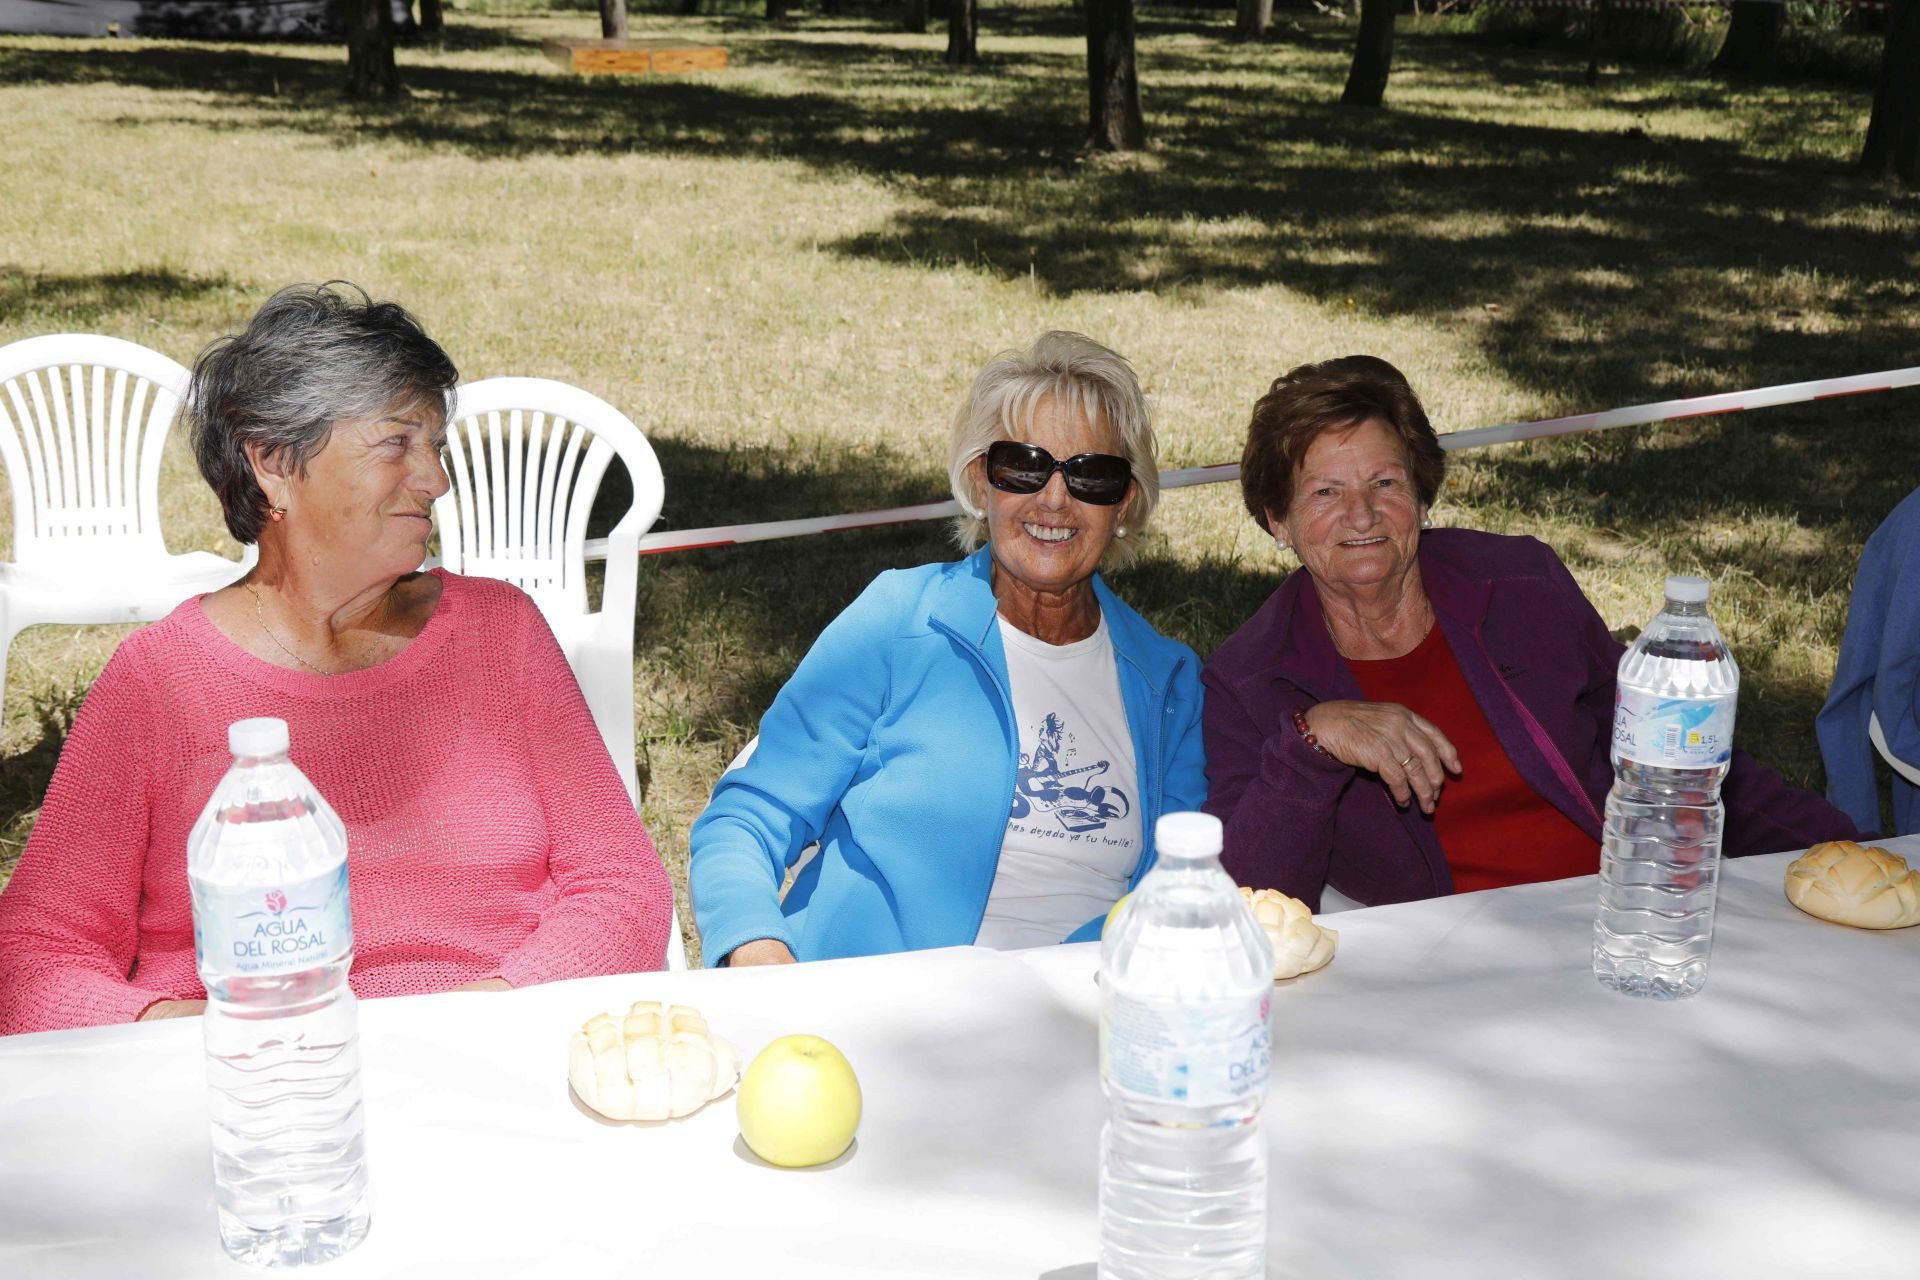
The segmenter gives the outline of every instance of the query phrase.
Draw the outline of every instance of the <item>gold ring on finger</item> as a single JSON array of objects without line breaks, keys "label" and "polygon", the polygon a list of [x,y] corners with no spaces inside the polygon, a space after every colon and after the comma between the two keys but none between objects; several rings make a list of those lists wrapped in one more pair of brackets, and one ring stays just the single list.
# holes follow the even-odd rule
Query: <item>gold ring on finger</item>
[{"label": "gold ring on finger", "polygon": [[1398,764],[1404,770],[1410,763],[1414,757],[1413,753],[1411,753]]}]

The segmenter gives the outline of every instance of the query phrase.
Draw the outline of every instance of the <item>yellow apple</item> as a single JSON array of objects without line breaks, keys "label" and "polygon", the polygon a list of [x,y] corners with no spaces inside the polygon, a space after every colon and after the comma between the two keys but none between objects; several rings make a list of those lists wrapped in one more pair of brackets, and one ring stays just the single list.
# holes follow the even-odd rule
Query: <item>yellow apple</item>
[{"label": "yellow apple", "polygon": [[770,1164],[793,1168],[817,1165],[834,1160],[850,1146],[862,1116],[862,1097],[859,1083],[847,1059],[834,1045],[817,1035],[787,1035],[766,1046],[746,1069],[737,1090],[737,1116],[741,1133],[750,1150]]},{"label": "yellow apple", "polygon": [[1130,893],[1121,897],[1108,912],[1102,927],[1101,934],[1103,938],[1107,929],[1111,927],[1122,907],[1131,897]]}]

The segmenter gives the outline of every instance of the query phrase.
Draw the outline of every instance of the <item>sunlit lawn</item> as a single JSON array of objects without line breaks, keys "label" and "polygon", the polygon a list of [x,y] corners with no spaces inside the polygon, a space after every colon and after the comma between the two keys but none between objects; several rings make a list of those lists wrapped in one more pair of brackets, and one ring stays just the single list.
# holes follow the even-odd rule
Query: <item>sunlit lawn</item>
[{"label": "sunlit lawn", "polygon": [[[878,15],[771,27],[752,19],[636,16],[635,31],[724,41],[733,69],[681,81],[588,82],[560,76],[537,50],[541,35],[593,33],[590,14],[451,15],[447,49],[403,51],[410,103],[363,111],[339,100],[340,56],[333,47],[0,39],[0,118],[8,122],[0,216],[0,341],[70,329],[128,336],[185,361],[285,282],[346,277],[413,307],[471,378],[523,372],[575,381],[623,406],[650,432],[667,473],[666,528],[827,513],[943,497],[944,429],[969,375],[991,354],[1051,326],[1082,329],[1133,357],[1156,400],[1166,465],[1235,458],[1250,402],[1278,372],[1301,361],[1370,350],[1406,369],[1442,429],[1915,363],[1920,274],[1920,197],[1861,181],[1847,167],[1865,128],[1866,94],[1817,85],[1751,86],[1615,66],[1590,90],[1573,55],[1514,51],[1403,27],[1387,111],[1339,108],[1350,30],[1323,22],[1257,48],[1228,44],[1228,12],[1144,10],[1140,56],[1153,150],[1124,159],[1081,156],[1084,42],[1071,11],[993,9],[985,16],[983,69],[955,74],[940,63],[943,35],[902,36]],[[1541,536],[1560,550],[1614,627],[1643,623],[1668,571],[1707,572],[1745,672],[1740,737],[1799,782],[1820,781],[1810,723],[1829,679],[1860,541],[1920,476],[1911,392],[1459,457],[1437,520]],[[648,823],[681,877],[687,830],[716,775],[819,628],[878,570],[948,554],[931,526],[649,558],[643,565],[635,679]],[[1284,565],[1223,486],[1172,495],[1143,562],[1115,584],[1162,626],[1207,653],[1272,590]],[[73,707],[121,632],[40,628],[15,645],[0,728],[0,856],[24,842]],[[226,549],[212,501],[180,459],[165,494],[174,547]]]}]

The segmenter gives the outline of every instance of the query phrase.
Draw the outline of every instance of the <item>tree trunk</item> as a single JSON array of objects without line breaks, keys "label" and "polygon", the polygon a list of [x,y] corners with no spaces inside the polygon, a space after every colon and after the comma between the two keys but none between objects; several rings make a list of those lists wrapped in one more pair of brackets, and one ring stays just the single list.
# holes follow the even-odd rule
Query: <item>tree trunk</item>
[{"label": "tree trunk", "polygon": [[1893,173],[1909,184],[1920,185],[1920,0],[1897,0],[1888,29],[1881,70],[1860,165],[1869,172],[1881,176]]},{"label": "tree trunk", "polygon": [[1393,47],[1396,0],[1363,0],[1360,25],[1352,64],[1342,99],[1343,104],[1372,107],[1381,106],[1389,78]]},{"label": "tree trunk", "polygon": [[362,99],[390,99],[403,94],[395,61],[395,27],[390,0],[345,0],[342,9],[348,44],[347,90],[350,97]]},{"label": "tree trunk", "polygon": [[1711,65],[1711,70],[1741,73],[1756,73],[1768,69],[1777,47],[1784,24],[1785,6],[1782,0],[1734,0],[1730,23],[1720,51]]},{"label": "tree trunk", "polygon": [[440,42],[444,35],[444,15],[441,0],[419,0],[419,32],[422,37],[436,43]]},{"label": "tree trunk", "polygon": [[1272,19],[1273,0],[1238,0],[1235,39],[1241,42],[1259,41],[1265,37]]},{"label": "tree trunk", "polygon": [[628,38],[628,17],[626,0],[599,0],[599,6],[603,39],[624,39]]},{"label": "tree trunk", "polygon": [[788,13],[788,0],[766,0],[765,13],[766,21],[780,21],[785,19]]},{"label": "tree trunk", "polygon": [[973,65],[978,62],[977,39],[977,0],[949,0],[948,41],[945,58],[949,65]]},{"label": "tree trunk", "polygon": [[1611,12],[1610,0],[1598,0],[1589,10],[1588,38],[1589,56],[1584,78],[1589,87],[1598,85],[1601,58]]},{"label": "tree trunk", "polygon": [[930,0],[906,0],[903,12],[903,29],[908,32],[917,34],[924,33],[928,30],[930,18]]},{"label": "tree trunk", "polygon": [[1141,110],[1136,59],[1133,0],[1086,0],[1090,125],[1089,146],[1099,150],[1128,151],[1145,147],[1144,123]]}]

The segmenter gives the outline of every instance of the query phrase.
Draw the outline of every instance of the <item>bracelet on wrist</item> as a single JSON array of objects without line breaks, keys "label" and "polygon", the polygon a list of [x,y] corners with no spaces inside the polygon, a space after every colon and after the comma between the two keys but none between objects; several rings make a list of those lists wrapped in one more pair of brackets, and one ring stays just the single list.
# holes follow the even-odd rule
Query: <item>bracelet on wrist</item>
[{"label": "bracelet on wrist", "polygon": [[1331,757],[1331,753],[1319,743],[1317,736],[1310,730],[1304,709],[1296,708],[1291,712],[1294,726],[1301,737],[1310,748],[1321,755]]}]

